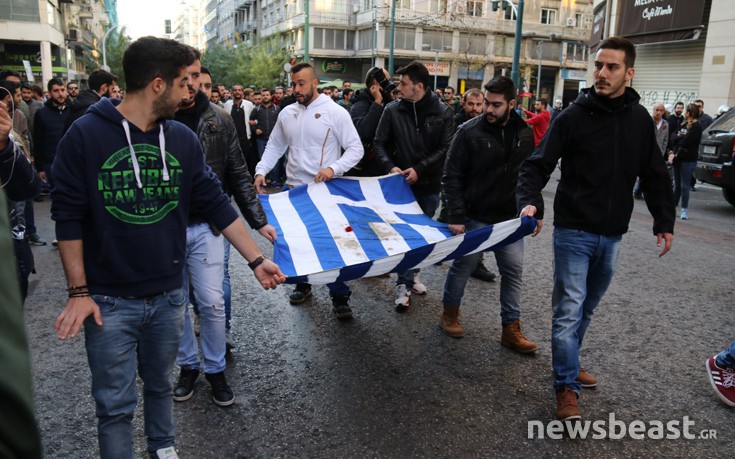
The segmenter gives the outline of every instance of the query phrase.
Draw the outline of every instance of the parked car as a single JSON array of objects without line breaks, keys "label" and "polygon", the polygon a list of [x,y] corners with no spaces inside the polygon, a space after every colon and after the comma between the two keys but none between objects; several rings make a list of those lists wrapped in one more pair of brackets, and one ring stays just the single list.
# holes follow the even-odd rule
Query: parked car
[{"label": "parked car", "polygon": [[718,117],[703,133],[699,149],[698,164],[695,173],[697,180],[721,187],[723,195],[729,204],[735,206],[735,168],[733,164],[733,157],[735,153],[735,108],[731,108]]}]

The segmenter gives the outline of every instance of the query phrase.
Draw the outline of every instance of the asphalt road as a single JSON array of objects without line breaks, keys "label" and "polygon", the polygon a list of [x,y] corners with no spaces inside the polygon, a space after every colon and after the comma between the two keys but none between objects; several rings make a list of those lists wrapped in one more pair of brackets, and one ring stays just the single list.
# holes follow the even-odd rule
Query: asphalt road
[{"label": "asphalt road", "polygon": [[[239,254],[232,259],[235,350],[226,372],[237,402],[227,409],[212,404],[208,384],[200,378],[194,398],[175,405],[178,430],[177,448],[182,458],[310,457],[329,458],[364,457],[731,457],[735,442],[735,411],[719,402],[708,382],[703,362],[735,339],[733,274],[735,270],[735,209],[726,203],[717,189],[702,185],[692,197],[689,221],[677,220],[674,251],[660,259],[644,202],[638,201],[620,256],[615,279],[593,319],[581,357],[583,365],[601,381],[597,389],[583,391],[579,404],[585,420],[594,421],[643,421],[647,427],[690,419],[692,433],[716,431],[716,439],[569,439],[528,439],[529,421],[551,422],[555,413],[550,350],[551,235],[551,213],[542,234],[526,241],[523,319],[526,335],[542,347],[535,356],[520,356],[500,346],[499,285],[470,280],[462,308],[466,338],[458,340],[443,335],[438,327],[442,288],[448,265],[428,267],[420,274],[430,293],[416,298],[407,314],[397,314],[392,307],[394,279],[376,278],[352,282],[354,320],[343,324],[333,317],[326,287],[316,287],[314,298],[300,306],[288,305],[289,285],[270,292],[260,290]],[[60,343],[51,327],[64,304],[66,284],[56,250],[50,246],[34,248],[38,273],[32,277],[32,291],[26,303],[26,319],[32,353],[35,401],[45,454],[48,458],[92,458],[97,456],[96,423],[82,336]],[[54,234],[47,201],[35,207],[41,236],[50,241]],[[143,458],[145,449],[140,405],[134,423],[136,455]],[[556,182],[552,177],[546,196],[549,208]],[[259,244],[268,254],[267,242],[256,235]]]}]

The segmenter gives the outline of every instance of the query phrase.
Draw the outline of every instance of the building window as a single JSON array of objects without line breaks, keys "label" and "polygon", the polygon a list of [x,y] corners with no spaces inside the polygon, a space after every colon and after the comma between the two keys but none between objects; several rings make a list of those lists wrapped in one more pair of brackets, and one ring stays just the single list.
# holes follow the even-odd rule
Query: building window
[{"label": "building window", "polygon": [[373,49],[373,41],[374,31],[371,27],[370,29],[364,29],[359,31],[359,41],[358,48],[361,50]]},{"label": "building window", "polygon": [[[394,49],[415,50],[415,28],[396,27],[395,32]],[[385,43],[390,43],[390,27],[385,27]]]},{"label": "building window", "polygon": [[429,50],[442,50],[451,49],[452,45],[452,32],[448,31],[430,30],[424,30],[423,35],[423,45],[427,45]]},{"label": "building window", "polygon": [[447,0],[429,0],[429,12],[441,14],[445,14],[447,10]]},{"label": "building window", "polygon": [[515,11],[511,8],[505,8],[504,11],[504,19],[509,20],[516,20],[516,16]]},{"label": "building window", "polygon": [[483,17],[483,0],[467,0],[467,15],[477,17]]},{"label": "building window", "polygon": [[401,9],[409,9],[411,8],[411,4],[410,0],[396,0],[396,8]]},{"label": "building window", "polygon": [[318,49],[350,50],[354,50],[354,31],[347,31],[343,29],[334,29],[314,28],[313,41],[313,48]]},{"label": "building window", "polygon": [[487,55],[487,36],[484,34],[460,33],[459,44],[459,53],[462,54]]},{"label": "building window", "polygon": [[0,19],[15,21],[38,22],[40,21],[39,3],[38,0],[5,0],[0,3]]},{"label": "building window", "polygon": [[551,9],[541,8],[541,18],[540,22],[543,24],[554,25],[558,22],[556,20],[557,14],[557,9]]}]

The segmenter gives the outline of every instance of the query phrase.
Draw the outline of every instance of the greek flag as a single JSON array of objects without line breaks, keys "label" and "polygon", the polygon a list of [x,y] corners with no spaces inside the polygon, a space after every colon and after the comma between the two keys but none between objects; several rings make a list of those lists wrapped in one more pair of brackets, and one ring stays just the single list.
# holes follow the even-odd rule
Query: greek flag
[{"label": "greek flag", "polygon": [[287,283],[327,284],[337,281],[346,281],[427,266],[480,251],[491,250],[516,241],[532,232],[536,225],[535,219],[525,217],[500,223],[454,237],[446,224],[435,221],[422,212],[403,176],[397,173],[385,176],[365,178],[350,177],[336,178],[327,182],[310,184],[272,195],[259,195],[270,224],[276,228],[278,236],[274,251],[274,260],[288,277]]}]

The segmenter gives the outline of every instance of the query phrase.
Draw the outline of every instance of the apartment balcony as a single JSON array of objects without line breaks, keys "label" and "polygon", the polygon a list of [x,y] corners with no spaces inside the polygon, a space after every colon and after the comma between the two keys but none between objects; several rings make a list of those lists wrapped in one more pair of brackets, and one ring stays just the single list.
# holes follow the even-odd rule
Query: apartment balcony
[{"label": "apartment balcony", "polygon": [[67,30],[66,39],[69,45],[70,46],[81,49],[87,48],[90,49],[94,48],[94,43],[93,36],[91,32],[87,30],[78,28],[71,28]]}]

